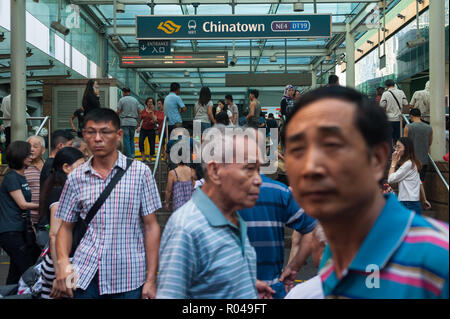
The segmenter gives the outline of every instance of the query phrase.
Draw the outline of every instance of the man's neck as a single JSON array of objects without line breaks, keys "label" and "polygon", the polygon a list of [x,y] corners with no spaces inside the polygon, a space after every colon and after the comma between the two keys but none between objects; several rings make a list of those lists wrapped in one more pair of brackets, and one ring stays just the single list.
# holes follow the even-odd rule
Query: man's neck
[{"label": "man's neck", "polygon": [[54,158],[55,157],[57,152],[59,151],[57,150],[55,150],[51,152],[49,156],[49,158]]},{"label": "man's neck", "polygon": [[386,202],[382,194],[380,193],[375,195],[365,204],[358,204],[352,213],[350,210],[345,213],[348,218],[338,218],[334,220],[321,221],[324,231],[329,242],[333,257],[332,256],[336,275],[340,278],[342,274],[350,265],[365,239],[369,233],[382,210]]},{"label": "man's neck", "polygon": [[421,122],[421,119],[419,118],[414,117],[410,117],[412,123],[413,122]]},{"label": "man's neck", "polygon": [[92,159],[92,163],[91,164],[94,170],[95,170],[99,173],[106,179],[106,178],[109,174],[109,173],[112,169],[118,158],[119,154],[117,150],[114,151],[114,152],[105,156],[100,157],[95,155]]},{"label": "man's neck", "polygon": [[206,181],[202,187],[202,191],[209,197],[222,213],[227,220],[236,225],[238,225],[238,222],[236,213],[236,209],[227,205],[226,200],[216,189],[207,182]]}]

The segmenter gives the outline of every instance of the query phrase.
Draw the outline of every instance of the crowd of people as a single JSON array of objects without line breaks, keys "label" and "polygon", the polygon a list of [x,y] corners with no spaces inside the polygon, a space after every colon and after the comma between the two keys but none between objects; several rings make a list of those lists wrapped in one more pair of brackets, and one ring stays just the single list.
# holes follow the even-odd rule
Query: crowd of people
[{"label": "crowd of people", "polygon": [[[377,90],[378,99],[370,99],[355,90],[340,86],[338,77],[331,76],[328,85],[302,94],[292,85],[287,85],[280,102],[280,121],[262,112],[258,89],[250,90],[248,106],[241,116],[232,96],[227,95],[214,106],[209,88],[203,87],[194,108],[194,120],[200,123],[202,134],[198,141],[192,131],[184,129],[181,114],[187,108],[180,96],[180,85],[172,82],[169,95],[163,100],[146,99],[144,108],[126,87],[115,111],[100,107],[98,83],[92,79],[88,83],[82,105],[69,120],[76,137],[63,129],[52,133],[48,160],[44,161],[45,141],[40,135],[13,142],[7,147],[6,156],[9,169],[0,187],[0,246],[10,257],[10,267],[6,284],[16,284],[24,272],[38,261],[41,265],[41,298],[117,299],[194,298],[248,299],[295,298],[449,298],[448,224],[422,215],[422,208],[430,209],[423,186],[432,134],[432,128],[423,121],[421,110],[411,105],[410,122],[401,138],[399,123],[403,105],[409,105],[403,92],[389,79],[385,91]],[[167,120],[167,144],[163,140],[169,172],[163,200],[148,164],[155,154],[155,138],[161,131],[165,116]],[[268,137],[259,128],[280,130],[279,158],[285,178],[277,181],[260,172],[268,150],[259,146]],[[311,255],[318,270],[317,275],[302,284],[294,285],[297,274]],[[155,213],[162,208],[172,212],[162,234]],[[293,229],[290,255],[285,266],[285,226]],[[383,194],[381,186],[385,180],[398,184],[398,196],[391,193]],[[134,160],[134,133],[139,132],[139,146],[143,157],[141,161]],[[149,140],[150,152],[148,158],[144,155],[144,140]],[[230,136],[226,134],[230,128],[243,128]],[[199,155],[200,163],[191,163]],[[72,123],[77,117],[78,129]],[[412,99],[423,99],[423,94]]]}]

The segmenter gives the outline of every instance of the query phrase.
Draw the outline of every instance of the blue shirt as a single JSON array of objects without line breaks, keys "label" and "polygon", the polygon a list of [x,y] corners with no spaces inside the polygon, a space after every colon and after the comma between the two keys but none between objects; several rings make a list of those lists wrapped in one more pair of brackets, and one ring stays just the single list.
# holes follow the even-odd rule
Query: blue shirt
[{"label": "blue shirt", "polygon": [[165,98],[164,103],[164,111],[165,113],[168,118],[168,125],[174,125],[177,123],[182,123],[182,119],[179,110],[180,109],[186,106],[185,105],[180,97],[173,92],[170,92],[168,96]]},{"label": "blue shirt", "polygon": [[284,261],[284,227],[287,226],[298,231],[302,234],[309,233],[316,227],[317,221],[305,213],[296,202],[287,186],[279,182],[273,180],[262,174],[261,173],[262,183],[258,200],[253,208],[243,210],[239,212],[241,216],[247,223],[249,240],[256,251],[257,257],[257,279],[268,283],[276,292],[273,298],[283,298],[286,294],[283,283],[278,281],[283,269]]},{"label": "blue shirt", "polygon": [[213,202],[201,189],[197,189],[190,200],[183,206],[173,213],[165,227],[161,242],[159,260],[159,270],[157,288],[157,298],[194,299],[257,299],[256,282],[256,254],[248,239],[246,224],[238,214],[239,228],[229,222]]},{"label": "blue shirt", "polygon": [[418,215],[401,205],[394,194],[388,194],[384,208],[354,258],[348,269],[344,271],[341,279],[337,278],[334,270],[333,257],[328,245],[325,248],[321,263],[319,274],[321,278],[325,297],[331,298],[354,298],[395,299],[449,298],[449,226],[445,223]]}]

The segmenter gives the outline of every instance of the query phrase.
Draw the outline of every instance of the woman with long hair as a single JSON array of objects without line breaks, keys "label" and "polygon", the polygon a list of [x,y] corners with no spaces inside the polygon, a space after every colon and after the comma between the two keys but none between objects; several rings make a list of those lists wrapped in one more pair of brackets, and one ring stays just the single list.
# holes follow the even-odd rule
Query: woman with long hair
[{"label": "woman with long hair", "polygon": [[25,169],[31,165],[32,161],[31,145],[27,142],[23,141],[15,141],[10,144],[6,151],[6,158],[10,169],[4,178],[0,187],[0,246],[8,255],[10,259],[10,264],[6,284],[17,284],[22,275],[36,260],[39,254],[39,249],[35,243],[33,236],[26,236],[32,234],[30,215],[30,209],[38,209],[39,204],[31,202],[32,196],[30,188],[24,174]]},{"label": "woman with long hair", "polygon": [[58,267],[56,251],[55,245],[56,241],[56,235],[61,225],[61,220],[54,217],[57,209],[60,196],[68,175],[73,170],[84,163],[85,159],[83,153],[78,149],[71,147],[63,147],[55,156],[50,175],[45,182],[41,191],[40,200],[41,204],[39,208],[40,220],[40,225],[50,225],[49,236],[50,240],[49,245],[49,250],[45,251],[44,260],[42,266],[42,277],[43,281],[41,293],[41,298],[47,299],[52,298],[57,298],[64,297],[57,293],[53,288],[53,283]]},{"label": "woman with long hair", "polygon": [[211,124],[215,124],[215,119],[212,108],[213,108],[213,104],[211,100],[211,92],[209,88],[205,86],[200,89],[199,98],[194,107],[194,121],[201,121],[201,132],[211,127]]},{"label": "woman with long hair", "polygon": [[93,79],[91,79],[87,82],[82,101],[82,106],[84,109],[84,116],[91,110],[96,108],[100,108],[100,99],[99,86],[97,81]]},{"label": "woman with long hair", "polygon": [[[142,155],[142,161],[149,163],[155,154],[155,144],[156,132],[158,120],[155,111],[155,103],[153,98],[150,97],[145,100],[145,109],[139,113],[138,117],[138,121],[137,125],[136,130],[139,134],[139,148]],[[147,137],[149,144],[150,148],[150,152],[148,160],[145,151],[144,144]],[[140,126],[142,120],[142,128]]]},{"label": "woman with long hair", "polygon": [[217,122],[217,116],[222,112],[224,112],[228,117],[230,122],[232,122],[232,119],[233,115],[231,111],[232,110],[229,110],[228,106],[223,100],[219,100],[217,103],[217,105],[214,110],[215,121]]},{"label": "woman with long hair", "polygon": [[388,183],[398,183],[399,185],[398,199],[403,205],[409,209],[414,210],[417,214],[421,214],[422,210],[421,202],[423,203],[426,209],[430,209],[431,205],[426,199],[425,193],[420,178],[419,172],[421,168],[421,164],[414,152],[414,145],[411,139],[407,137],[401,137],[397,142],[394,148],[395,150],[392,155],[392,160],[388,176]]}]

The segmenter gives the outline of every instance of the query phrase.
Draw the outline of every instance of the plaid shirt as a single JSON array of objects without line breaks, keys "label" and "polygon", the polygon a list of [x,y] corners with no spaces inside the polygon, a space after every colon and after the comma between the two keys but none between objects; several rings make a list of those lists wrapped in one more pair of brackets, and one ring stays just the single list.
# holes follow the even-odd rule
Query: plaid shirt
[{"label": "plaid shirt", "polygon": [[[99,294],[114,294],[133,290],[143,285],[146,274],[146,258],[144,243],[143,225],[141,217],[151,214],[161,207],[160,197],[153,177],[149,168],[140,162],[134,161],[90,223],[86,234],[83,238],[75,253],[72,263],[79,276],[77,286],[85,291],[98,270],[99,278]],[[76,169],[69,175],[61,196],[56,217],[68,222],[76,222],[80,216],[84,219],[86,215],[108,183],[117,172],[117,168],[126,169],[126,157],[119,152],[119,156],[110,175],[104,181],[91,165],[91,160]]]}]

